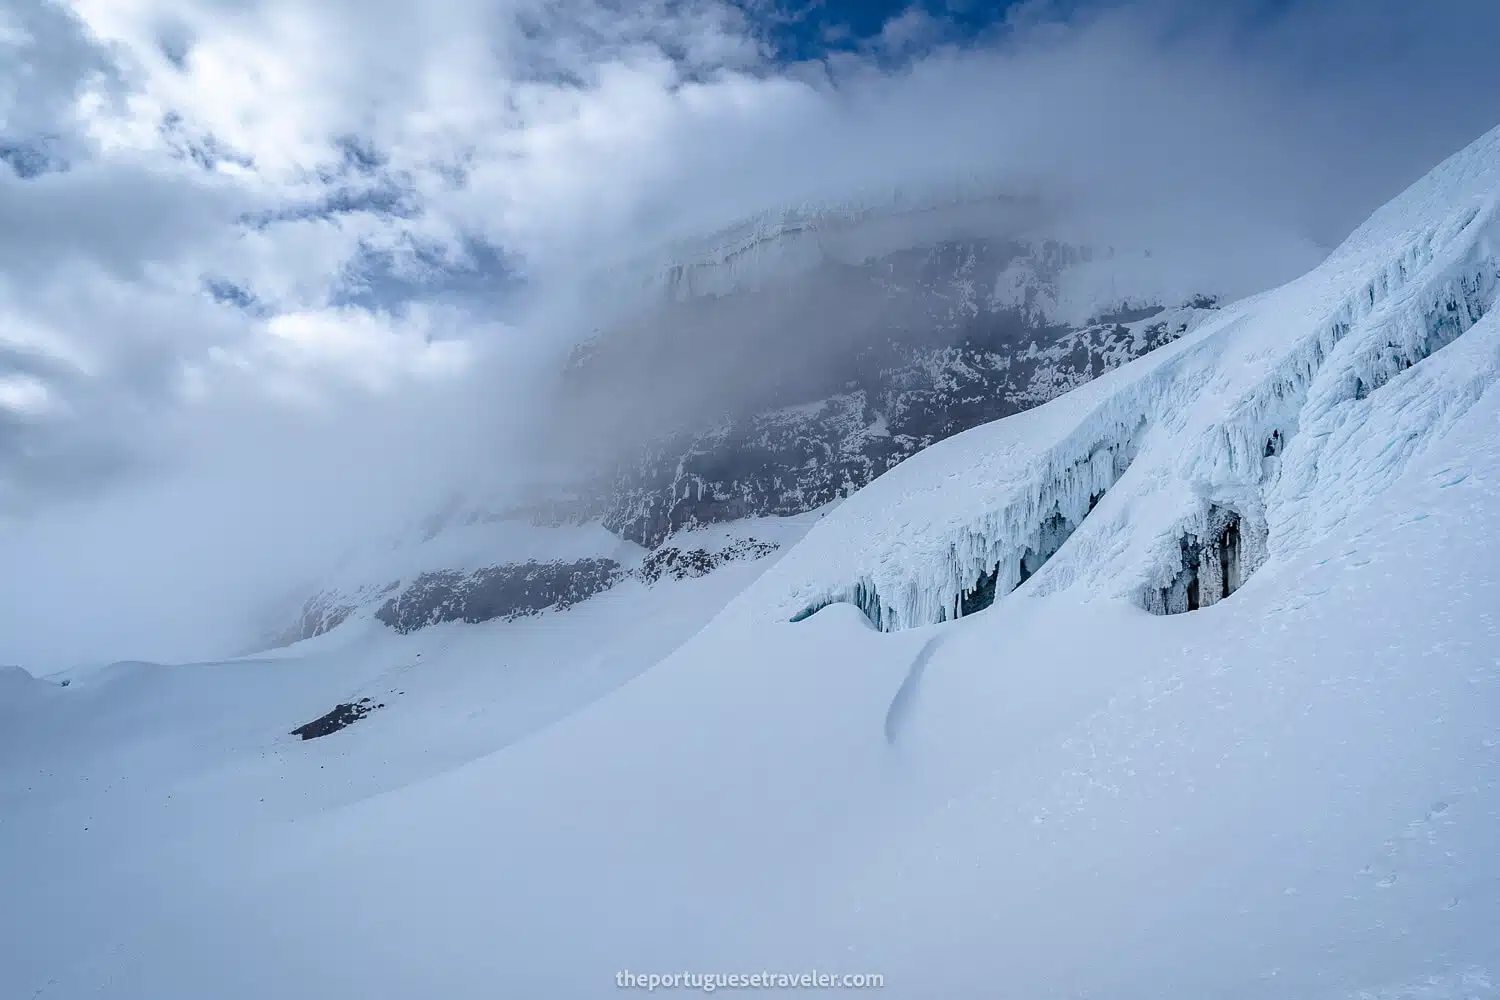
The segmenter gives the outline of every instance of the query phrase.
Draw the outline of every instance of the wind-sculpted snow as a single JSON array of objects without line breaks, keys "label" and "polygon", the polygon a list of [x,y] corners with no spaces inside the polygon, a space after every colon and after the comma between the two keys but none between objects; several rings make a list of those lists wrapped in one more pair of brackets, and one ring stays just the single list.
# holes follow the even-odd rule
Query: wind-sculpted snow
[{"label": "wind-sculpted snow", "polygon": [[[1031,453],[1018,443],[989,457],[965,453],[964,492],[958,496],[955,472],[935,481],[930,478],[936,463],[921,454],[890,476],[932,484],[930,488],[904,494],[888,507],[879,484],[854,497],[810,535],[806,548],[813,549],[824,536],[841,535],[851,548],[827,553],[839,568],[862,563],[869,550],[858,539],[884,537],[893,543],[860,575],[842,589],[804,588],[794,600],[802,604],[799,615],[842,600],[858,604],[883,629],[896,630],[958,617],[965,596],[983,584],[1001,597],[1022,582],[1026,554],[1044,550],[1044,537],[1057,517],[1069,526],[1079,525],[1130,464],[1145,423],[1144,414],[1128,411],[1099,413],[1054,447]],[[953,497],[963,505],[936,525],[919,520],[941,494]],[[880,522],[888,518],[901,527],[883,536]]]},{"label": "wind-sculpted snow", "polygon": [[[1500,133],[1499,129],[1460,153],[1375,216],[1313,272],[1290,285],[1232,306],[1188,336],[1036,410],[975,429],[935,446],[881,478],[820,525],[746,599],[774,617],[799,618],[829,603],[850,600],[887,631],[935,623],[961,615],[967,594],[990,580],[1001,597],[1028,577],[1023,561],[1060,515],[1070,535],[1030,586],[1041,594],[1086,581],[1090,592],[1133,599],[1154,610],[1171,610],[1161,594],[1180,589],[1204,545],[1224,545],[1232,521],[1236,585],[1268,559],[1304,546],[1397,477],[1409,461],[1496,380],[1496,324],[1486,318],[1500,287]],[[1220,577],[1203,606],[1232,587]]]}]

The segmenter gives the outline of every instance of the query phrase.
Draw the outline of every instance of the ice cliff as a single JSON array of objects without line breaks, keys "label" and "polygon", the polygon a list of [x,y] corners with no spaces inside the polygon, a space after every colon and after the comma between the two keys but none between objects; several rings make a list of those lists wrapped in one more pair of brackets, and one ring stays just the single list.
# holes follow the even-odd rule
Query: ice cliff
[{"label": "ice cliff", "polygon": [[1455,155],[1369,219],[1317,269],[1281,288],[1234,304],[1181,339],[1029,412],[960,434],[913,457],[847,501],[745,596],[742,611],[784,620],[800,619],[833,602],[854,602],[883,630],[903,629],[957,618],[1017,589],[1045,594],[1076,585],[1083,594],[1128,599],[1158,614],[1208,606],[1238,587],[1265,561],[1304,547],[1376,495],[1475,401],[1500,371],[1500,326],[1490,314],[1500,281],[1500,129]]}]

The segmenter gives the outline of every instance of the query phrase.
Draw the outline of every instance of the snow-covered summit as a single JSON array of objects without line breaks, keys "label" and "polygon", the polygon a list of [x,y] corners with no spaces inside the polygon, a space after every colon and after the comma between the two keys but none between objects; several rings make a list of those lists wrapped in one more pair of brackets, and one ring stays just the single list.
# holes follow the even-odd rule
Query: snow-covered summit
[{"label": "snow-covered summit", "polygon": [[871,198],[783,207],[764,211],[702,236],[677,240],[644,255],[620,269],[620,280],[677,300],[703,295],[724,294],[834,262],[854,264],[899,250],[955,239],[980,239],[1006,236],[1030,230],[1038,208],[1026,201],[969,187],[955,191],[932,191],[916,196],[893,193],[889,199]]},{"label": "snow-covered summit", "polygon": [[1196,294],[1237,295],[1262,287],[1267,274],[1279,280],[1312,266],[1323,255],[1320,249],[1296,238],[1260,235],[1246,239],[1233,260],[1159,233],[1149,237],[1114,226],[1081,225],[1041,198],[1011,194],[1000,181],[972,178],[947,184],[861,194],[765,210],[704,234],[679,238],[600,269],[589,281],[602,299],[615,303],[625,312],[701,297],[752,291],[832,267],[860,265],[908,250],[961,241],[1014,245],[1014,260],[1001,274],[988,276],[977,293],[999,305],[1033,305],[1058,322],[1079,324],[1099,312],[1144,304],[1184,301]]}]

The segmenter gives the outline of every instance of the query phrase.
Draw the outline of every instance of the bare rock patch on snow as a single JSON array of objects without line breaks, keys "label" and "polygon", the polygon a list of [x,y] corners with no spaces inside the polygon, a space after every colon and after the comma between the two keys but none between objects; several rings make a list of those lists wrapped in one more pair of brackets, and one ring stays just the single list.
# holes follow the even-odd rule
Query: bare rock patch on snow
[{"label": "bare rock patch on snow", "polygon": [[366,717],[374,711],[385,707],[384,703],[376,703],[368,696],[353,702],[342,703],[324,715],[291,731],[290,735],[298,736],[304,741],[324,737],[339,731]]}]

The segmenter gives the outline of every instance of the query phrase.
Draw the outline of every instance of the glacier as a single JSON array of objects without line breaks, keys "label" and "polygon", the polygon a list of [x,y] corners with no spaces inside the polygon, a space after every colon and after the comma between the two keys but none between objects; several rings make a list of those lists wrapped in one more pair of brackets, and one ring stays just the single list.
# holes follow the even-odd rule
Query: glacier
[{"label": "glacier", "polygon": [[[1182,566],[1181,539],[1222,535],[1221,511],[1232,512],[1244,541],[1241,574],[1317,535],[1400,473],[1419,445],[1469,406],[1495,377],[1495,333],[1485,320],[1500,287],[1500,197],[1492,161],[1497,140],[1492,134],[1375,215],[1314,271],[1287,286],[1231,306],[1180,340],[1029,412],[952,437],[884,474],[881,489],[857,495],[759,585],[774,616],[795,619],[831,603],[851,600],[888,631],[958,618],[966,593],[988,580],[1003,597],[1023,582],[1040,594],[1080,583],[1105,597],[1130,594],[1159,611]],[[1069,525],[1070,538],[1032,579],[1023,564],[1054,517]],[[1378,436],[1395,413],[1404,414],[1401,438],[1384,442]],[[1452,177],[1451,186],[1436,187],[1433,177]],[[1461,349],[1438,353],[1462,338]]]},{"label": "glacier", "polygon": [[[287,648],[216,664],[115,664],[41,680],[0,671],[0,996],[145,998],[617,996],[629,975],[878,974],[886,997],[1482,999],[1500,992],[1500,561],[1487,541],[1500,531],[1500,229],[1500,129],[1452,157],[1377,213],[1305,278],[1225,308],[1183,337],[1043,405],[925,448],[845,500],[786,524],[779,550],[685,578],[630,579],[563,614],[393,633],[365,615]],[[613,542],[591,529],[504,542],[521,555],[585,555]],[[288,729],[366,696],[386,707],[334,734],[303,743]],[[419,550],[350,577],[412,572],[427,558]],[[1197,602],[1177,589],[1195,543]]]}]

